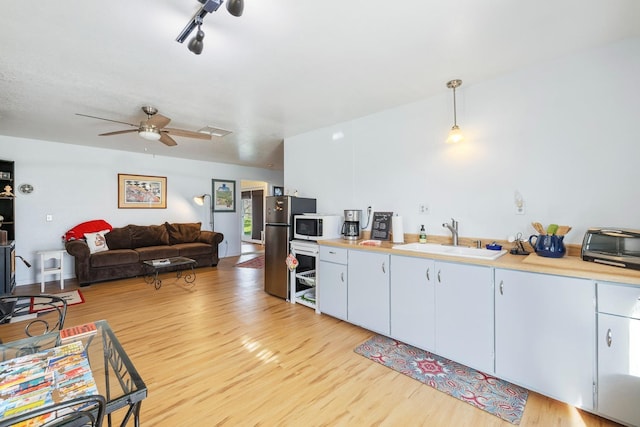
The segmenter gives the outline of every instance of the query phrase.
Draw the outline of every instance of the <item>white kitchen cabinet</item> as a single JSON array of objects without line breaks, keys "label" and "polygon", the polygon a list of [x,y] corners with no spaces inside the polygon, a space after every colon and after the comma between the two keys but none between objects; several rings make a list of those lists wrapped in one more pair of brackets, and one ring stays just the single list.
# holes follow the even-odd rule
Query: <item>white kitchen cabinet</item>
[{"label": "white kitchen cabinet", "polygon": [[597,412],[605,416],[630,425],[640,426],[640,287],[607,283],[597,283],[598,297],[598,336],[597,340],[598,356],[598,389]]},{"label": "white kitchen cabinet", "polygon": [[437,261],[435,265],[435,353],[442,356],[487,373],[492,373],[494,369],[494,337],[493,308],[493,274],[491,268],[482,266],[449,262]]},{"label": "white kitchen cabinet", "polygon": [[518,271],[495,269],[495,372],[497,376],[543,394],[581,408],[594,410],[594,389],[596,317],[595,312],[595,285],[591,280]]},{"label": "white kitchen cabinet", "polygon": [[346,249],[320,246],[319,263],[317,278],[317,288],[320,296],[319,300],[319,312],[347,321],[347,291],[348,283],[347,258],[348,254]]},{"label": "white kitchen cabinet", "polygon": [[391,260],[390,297],[390,329],[391,337],[408,344],[430,351],[434,351],[435,345],[435,261],[430,259],[415,257],[392,255]]},{"label": "white kitchen cabinet", "polygon": [[390,332],[390,324],[389,265],[390,255],[384,253],[353,250],[349,250],[348,257],[348,273],[349,281],[347,293],[348,309],[347,308],[349,322],[388,336]]}]

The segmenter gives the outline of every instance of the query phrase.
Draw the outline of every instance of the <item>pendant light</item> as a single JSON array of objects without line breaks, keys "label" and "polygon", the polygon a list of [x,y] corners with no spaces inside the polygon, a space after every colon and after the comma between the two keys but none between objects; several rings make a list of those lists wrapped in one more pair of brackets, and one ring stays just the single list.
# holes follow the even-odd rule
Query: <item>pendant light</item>
[{"label": "pendant light", "polygon": [[462,84],[462,80],[458,79],[455,79],[447,82],[447,87],[453,90],[453,96],[454,118],[454,124],[450,131],[447,139],[447,143],[456,143],[461,142],[464,138],[457,124],[456,103],[456,98],[455,94],[456,88]]}]

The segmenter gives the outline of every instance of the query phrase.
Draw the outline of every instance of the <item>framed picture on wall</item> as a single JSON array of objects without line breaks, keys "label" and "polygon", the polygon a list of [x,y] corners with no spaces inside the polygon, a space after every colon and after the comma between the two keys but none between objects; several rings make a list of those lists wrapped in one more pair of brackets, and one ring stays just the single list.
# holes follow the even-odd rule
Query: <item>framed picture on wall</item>
[{"label": "framed picture on wall", "polygon": [[276,196],[282,196],[284,193],[284,187],[276,186],[274,186],[273,189],[273,195]]},{"label": "framed picture on wall", "polygon": [[124,174],[118,174],[118,208],[163,209],[167,207],[167,177]]},{"label": "framed picture on wall", "polygon": [[236,208],[235,181],[229,180],[213,179],[212,182],[213,190],[212,188],[213,198],[213,212],[235,212]]}]

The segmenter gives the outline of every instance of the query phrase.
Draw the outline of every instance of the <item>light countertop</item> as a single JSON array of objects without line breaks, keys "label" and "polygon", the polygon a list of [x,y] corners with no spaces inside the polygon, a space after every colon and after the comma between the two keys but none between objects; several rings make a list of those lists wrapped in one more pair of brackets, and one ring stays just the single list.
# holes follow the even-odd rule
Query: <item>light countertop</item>
[{"label": "light countertop", "polygon": [[[508,253],[495,260],[487,260],[454,256],[420,253],[412,251],[393,249],[396,244],[389,241],[383,241],[380,246],[367,246],[359,244],[364,240],[353,241],[341,239],[319,241],[319,245],[378,252],[400,255],[410,256],[488,266],[499,268],[584,278],[603,281],[640,285],[640,271],[636,270],[603,265],[591,262],[583,261],[580,256],[570,255],[560,258],[549,258],[540,256],[535,253],[527,255],[513,255]],[[512,245],[502,246],[509,251]]]}]

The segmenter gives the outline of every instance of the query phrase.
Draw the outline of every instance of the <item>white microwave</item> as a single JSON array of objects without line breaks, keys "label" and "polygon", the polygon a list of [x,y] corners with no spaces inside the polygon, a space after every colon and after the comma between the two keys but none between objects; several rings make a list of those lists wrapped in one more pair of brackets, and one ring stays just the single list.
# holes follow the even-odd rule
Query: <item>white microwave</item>
[{"label": "white microwave", "polygon": [[336,239],[340,237],[341,225],[342,217],[338,215],[310,214],[304,214],[302,215],[294,215],[294,239],[319,241],[318,240]]}]

